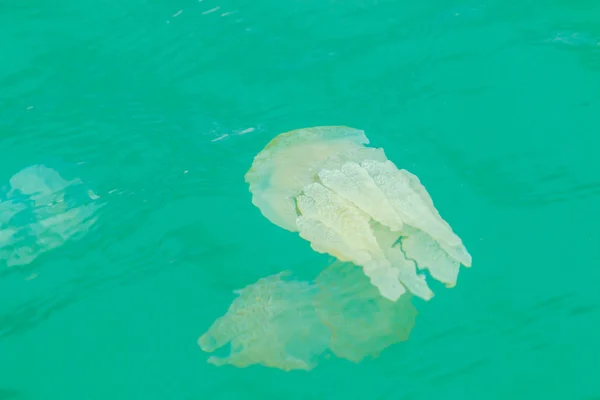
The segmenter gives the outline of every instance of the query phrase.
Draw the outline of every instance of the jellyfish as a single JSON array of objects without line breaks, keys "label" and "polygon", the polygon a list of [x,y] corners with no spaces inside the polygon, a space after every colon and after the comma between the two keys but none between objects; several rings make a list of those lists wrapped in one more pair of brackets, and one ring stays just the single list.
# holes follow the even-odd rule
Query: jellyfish
[{"label": "jellyfish", "polygon": [[224,357],[211,356],[207,361],[215,366],[230,365],[238,367],[246,367],[255,364],[286,371],[295,370],[310,370],[316,366],[319,357],[327,348],[331,334],[320,319],[313,305],[313,298],[315,294],[315,286],[307,282],[284,279],[290,273],[282,272],[262,279],[236,292],[238,296],[232,303],[225,315],[219,317],[199,339],[198,344],[204,352],[213,352],[229,343],[230,354]]},{"label": "jellyfish", "polygon": [[100,205],[95,201],[99,198],[90,190],[86,191],[79,179],[68,181],[61,177],[59,173],[52,169],[42,165],[36,165],[25,168],[10,178],[10,189],[0,199],[0,261],[4,261],[8,267],[28,264],[35,260],[39,255],[62,245],[68,240],[83,235],[97,220],[96,212]]},{"label": "jellyfish", "polygon": [[369,141],[362,130],[341,126],[324,126],[296,130],[278,135],[257,155],[245,177],[252,194],[252,201],[267,219],[279,227],[294,232],[309,242],[313,250],[333,256],[340,261],[358,265],[383,297],[396,302],[405,292],[429,301],[434,295],[427,282],[423,271],[427,270],[432,278],[452,288],[457,282],[460,265],[471,267],[471,257],[460,238],[440,215],[427,191],[416,175],[399,168],[385,156],[384,149],[368,147]]},{"label": "jellyfish", "polygon": [[396,302],[384,298],[362,273],[360,267],[348,262],[335,262],[323,270],[314,281],[298,281],[289,279],[290,272],[284,272],[261,279],[237,292],[238,296],[229,307],[225,315],[219,317],[199,339],[198,343],[203,351],[212,353],[229,344],[230,354],[224,357],[210,356],[208,362],[216,366],[231,365],[237,367],[244,367],[255,364],[286,371],[314,369],[323,357],[331,354],[357,363],[367,357],[376,357],[386,348],[399,342],[407,340],[414,325],[417,313],[409,296],[404,296]]}]

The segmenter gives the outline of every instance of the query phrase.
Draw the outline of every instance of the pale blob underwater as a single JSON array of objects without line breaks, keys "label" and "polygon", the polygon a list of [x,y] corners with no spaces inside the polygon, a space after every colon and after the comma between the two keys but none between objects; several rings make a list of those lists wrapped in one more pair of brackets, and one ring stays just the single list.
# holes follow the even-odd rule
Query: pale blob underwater
[{"label": "pale blob underwater", "polygon": [[61,246],[69,240],[82,237],[97,221],[96,211],[102,206],[98,203],[98,196],[92,191],[86,188],[78,178],[67,182],[57,171],[42,165],[33,165],[22,170],[11,177],[8,190],[0,193],[0,266],[14,267],[29,264],[42,254]]},{"label": "pale blob underwater", "polygon": [[369,142],[363,131],[346,127],[327,126],[296,130],[278,135],[256,157],[245,178],[250,187],[253,202],[271,222],[304,238],[315,251],[331,255],[339,260],[325,268],[311,283],[285,279],[287,273],[281,273],[262,279],[237,292],[238,296],[224,315],[216,320],[197,342],[205,352],[213,352],[229,344],[230,353],[223,357],[211,356],[208,361],[213,364],[243,367],[256,364],[288,371],[313,369],[324,355],[330,354],[355,362],[379,355],[385,348],[408,339],[417,315],[412,299],[430,300],[434,294],[427,283],[425,273],[449,287],[456,285],[461,264],[470,268],[471,258],[462,241],[440,215],[427,191],[416,176],[392,163],[381,148],[366,147]]},{"label": "pale blob underwater", "polygon": [[228,364],[238,367],[246,367],[255,364],[287,371],[294,370],[310,370],[317,366],[319,360],[329,354],[355,362],[359,362],[366,357],[376,357],[388,346],[408,339],[417,313],[408,295],[396,302],[392,302],[382,297],[361,272],[360,268],[350,263],[337,262],[327,267],[313,282],[305,282],[289,279],[289,272],[280,273],[260,280],[236,292],[238,296],[233,302],[224,316],[217,319],[197,341],[204,352],[213,352],[222,347],[229,348],[229,354],[223,357],[211,356],[207,362],[219,366]]}]

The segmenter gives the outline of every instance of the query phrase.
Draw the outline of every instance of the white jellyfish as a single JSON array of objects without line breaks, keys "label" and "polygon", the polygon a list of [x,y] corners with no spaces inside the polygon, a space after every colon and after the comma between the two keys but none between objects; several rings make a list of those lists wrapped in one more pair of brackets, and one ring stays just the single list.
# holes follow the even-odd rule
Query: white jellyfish
[{"label": "white jellyfish", "polygon": [[10,180],[10,189],[0,201],[0,262],[4,262],[8,267],[29,264],[43,253],[60,246],[70,239],[75,238],[88,231],[97,219],[96,211],[101,206],[95,201],[99,198],[90,190],[85,190],[80,179],[66,181],[54,170],[42,165],[35,165],[26,168],[15,174]]},{"label": "white jellyfish", "polygon": [[330,126],[301,129],[277,135],[256,157],[245,177],[253,197],[253,202],[271,222],[290,231],[298,232],[301,237],[309,241],[314,250],[360,266],[383,297],[395,301],[407,291],[427,301],[434,295],[419,270],[427,269],[432,277],[451,287],[456,284],[460,265],[471,266],[471,257],[460,239],[435,208],[431,198],[416,176],[405,170],[397,168],[385,155],[383,149],[366,147],[369,142],[363,131],[347,127]]}]

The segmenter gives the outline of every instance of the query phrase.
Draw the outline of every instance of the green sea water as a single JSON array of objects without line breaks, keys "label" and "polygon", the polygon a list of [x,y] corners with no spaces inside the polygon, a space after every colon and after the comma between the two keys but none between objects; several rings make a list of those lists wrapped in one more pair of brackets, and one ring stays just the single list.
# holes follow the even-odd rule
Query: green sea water
[{"label": "green sea water", "polygon": [[[296,0],[251,2],[246,0],[0,1],[0,200],[7,204],[11,178],[32,165],[45,165],[67,181],[76,180],[94,207],[89,218],[70,227],[74,234],[29,262],[10,266],[0,259],[0,400],[223,400],[343,399],[347,400],[536,399],[600,400],[600,230],[600,3],[591,0],[459,1]],[[270,223],[252,203],[244,176],[256,154],[279,132],[320,125],[346,125],[365,130],[373,146],[384,148],[390,160],[420,177],[443,217],[461,237],[473,257],[473,268],[461,270],[456,288],[435,287],[434,299],[415,303],[419,313],[409,340],[386,348],[379,357],[355,363],[331,356],[311,371],[285,372],[260,366],[243,368],[211,366],[196,341],[235,298],[233,291],[286,269],[305,280],[313,279],[332,259],[312,251],[307,241]],[[10,211],[0,206],[0,226]]]}]

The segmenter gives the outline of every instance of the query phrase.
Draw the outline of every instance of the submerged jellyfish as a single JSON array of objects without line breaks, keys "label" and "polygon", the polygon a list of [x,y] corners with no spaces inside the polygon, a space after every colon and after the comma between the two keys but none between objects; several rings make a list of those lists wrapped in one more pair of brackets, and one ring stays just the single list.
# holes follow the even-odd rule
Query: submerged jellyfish
[{"label": "submerged jellyfish", "polygon": [[10,179],[10,190],[0,197],[0,262],[5,262],[8,267],[29,264],[43,253],[60,246],[70,239],[85,233],[97,220],[96,212],[99,206],[95,201],[98,197],[91,191],[84,189],[82,182],[78,179],[68,181],[64,179],[53,169],[40,165],[34,165],[21,170]]},{"label": "submerged jellyfish", "polygon": [[435,208],[431,198],[416,176],[405,170],[397,168],[386,156],[382,148],[366,147],[369,142],[363,131],[347,127],[332,126],[301,129],[281,134],[272,140],[255,158],[252,166],[245,177],[253,197],[253,202],[271,222],[308,240],[315,251],[332,255],[338,259],[359,265],[383,297],[396,302],[407,291],[427,301],[434,295],[419,270],[427,269],[432,277],[451,287],[456,284],[460,265],[471,266],[471,257],[460,239]]},{"label": "submerged jellyfish", "polygon": [[336,262],[320,273],[316,280],[316,284],[319,289],[314,301],[315,307],[319,316],[331,332],[331,338],[329,347],[332,353],[339,357],[358,363],[366,357],[376,357],[386,348],[396,343],[407,340],[415,324],[417,312],[411,301],[411,295],[403,296],[395,302],[390,301],[380,295],[378,291],[361,272],[359,267],[350,263]]},{"label": "submerged jellyfish", "polygon": [[244,367],[255,364],[286,370],[309,370],[314,368],[321,353],[327,348],[330,334],[316,312],[313,303],[315,287],[306,282],[291,281],[282,279],[286,273],[281,273],[262,279],[236,292],[239,297],[234,300],[226,314],[215,321],[206,333],[199,338],[198,343],[204,352],[212,352],[229,343],[231,353],[225,357],[210,356],[208,362],[218,366],[228,364],[238,367]]},{"label": "submerged jellyfish", "polygon": [[238,367],[244,367],[255,364],[286,370],[309,370],[315,367],[322,355],[330,352],[339,357],[358,362],[368,356],[375,357],[388,346],[407,339],[414,325],[416,313],[408,295],[396,302],[392,302],[382,297],[355,264],[337,262],[328,267],[312,282],[304,282],[282,279],[287,273],[282,273],[262,279],[237,292],[238,296],[233,302],[224,316],[218,318],[197,341],[204,352],[213,352],[229,343],[230,354],[224,357],[211,356],[207,361],[218,366],[229,364]]}]

